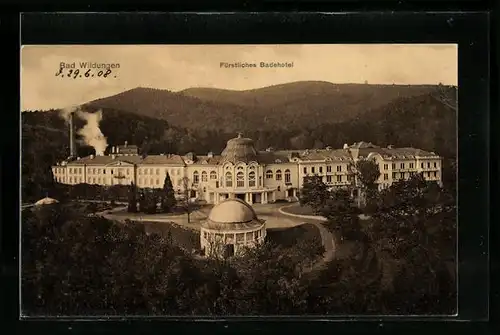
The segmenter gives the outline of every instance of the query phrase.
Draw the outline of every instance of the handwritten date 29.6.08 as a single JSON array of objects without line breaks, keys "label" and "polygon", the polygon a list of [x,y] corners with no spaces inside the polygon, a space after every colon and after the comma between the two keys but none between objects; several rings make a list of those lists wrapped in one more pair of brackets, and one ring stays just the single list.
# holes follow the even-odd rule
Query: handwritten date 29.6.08
[{"label": "handwritten date 29.6.08", "polygon": [[89,69],[84,72],[83,70],[81,71],[78,69],[73,69],[65,70],[64,68],[60,68],[58,72],[54,76],[73,78],[74,79],[79,78],[83,78],[102,77],[100,78],[115,77],[116,79],[116,75],[112,76],[111,77],[112,71],[111,69],[101,70],[95,70]]}]

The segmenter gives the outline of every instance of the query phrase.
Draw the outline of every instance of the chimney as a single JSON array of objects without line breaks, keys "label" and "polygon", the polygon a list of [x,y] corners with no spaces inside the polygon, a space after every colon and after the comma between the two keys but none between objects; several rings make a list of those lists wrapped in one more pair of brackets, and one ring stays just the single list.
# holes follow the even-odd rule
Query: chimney
[{"label": "chimney", "polygon": [[126,140],[124,143],[124,147],[127,147],[128,143]]},{"label": "chimney", "polygon": [[343,149],[348,149],[349,147],[347,143],[345,145],[344,143]]},{"label": "chimney", "polygon": [[116,155],[114,154],[110,156],[112,157],[110,158],[115,159],[116,157]]},{"label": "chimney", "polygon": [[213,156],[213,153],[212,152],[208,152],[207,156],[210,158],[214,157]]},{"label": "chimney", "polygon": [[330,146],[326,146],[326,150],[330,151],[331,149],[332,151],[332,147]]},{"label": "chimney", "polygon": [[389,149],[393,149],[393,145],[388,145],[387,148]]},{"label": "chimney", "polygon": [[74,123],[74,112],[72,112],[71,114],[70,112],[69,123],[69,129],[70,135],[69,133],[70,141],[70,157],[73,158],[76,156],[75,138]]},{"label": "chimney", "polygon": [[90,156],[90,159],[94,159],[94,155],[92,153]]},{"label": "chimney", "polygon": [[116,151],[114,150],[116,150],[115,146],[112,146],[112,151],[110,151],[114,154]]}]

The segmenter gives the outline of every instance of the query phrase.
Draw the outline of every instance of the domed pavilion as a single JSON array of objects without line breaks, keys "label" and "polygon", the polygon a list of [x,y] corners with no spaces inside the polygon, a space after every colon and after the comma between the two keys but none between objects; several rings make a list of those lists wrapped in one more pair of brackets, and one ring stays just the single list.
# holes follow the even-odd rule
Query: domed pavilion
[{"label": "domed pavilion", "polygon": [[256,214],[252,207],[247,203],[240,199],[234,198],[230,198],[213,207],[207,219],[201,226],[200,239],[201,247],[206,256],[230,257],[236,255],[246,247],[253,247],[264,242],[266,235],[265,221],[258,219]]}]

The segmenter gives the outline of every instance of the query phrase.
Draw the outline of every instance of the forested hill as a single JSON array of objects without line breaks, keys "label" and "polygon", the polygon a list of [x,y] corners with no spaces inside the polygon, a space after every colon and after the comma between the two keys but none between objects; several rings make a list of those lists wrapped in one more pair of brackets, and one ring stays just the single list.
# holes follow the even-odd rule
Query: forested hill
[{"label": "forested hill", "polygon": [[233,133],[240,131],[252,131],[257,129],[272,130],[277,128],[291,130],[295,130],[308,126],[315,127],[325,123],[338,123],[349,120],[369,110],[381,107],[398,98],[416,96],[430,92],[436,87],[431,85],[414,86],[404,85],[335,84],[324,82],[306,81],[285,84],[244,91],[236,91],[201,88],[193,88],[178,92],[147,88],[137,88],[112,96],[89,102],[86,106],[93,109],[106,108],[124,111],[168,121],[172,125],[185,128],[224,131]]}]

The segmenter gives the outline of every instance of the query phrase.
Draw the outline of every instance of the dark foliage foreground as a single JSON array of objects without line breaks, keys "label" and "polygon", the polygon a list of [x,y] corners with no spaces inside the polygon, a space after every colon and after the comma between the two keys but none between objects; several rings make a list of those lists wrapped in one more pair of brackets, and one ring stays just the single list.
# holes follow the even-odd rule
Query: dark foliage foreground
[{"label": "dark foliage foreground", "polygon": [[22,212],[22,307],[24,315],[248,315],[388,313],[452,313],[454,306],[454,285],[445,271],[426,264],[424,259],[419,259],[422,270],[416,276],[414,262],[404,263],[389,287],[385,282],[387,270],[382,269],[373,250],[366,248],[341,261],[332,262],[322,273],[303,275],[301,269],[308,267],[323,252],[318,247],[319,241],[304,241],[291,248],[283,249],[267,243],[238,260],[200,260],[177,247],[174,236],[146,235],[142,225],[119,224],[97,217],[89,217],[73,210],[69,206],[59,204]]}]

